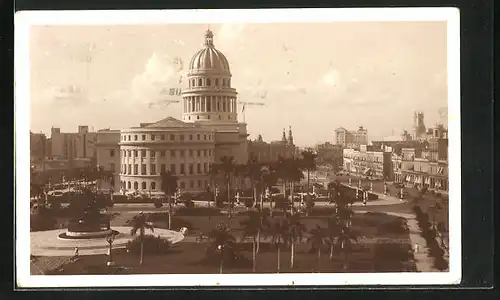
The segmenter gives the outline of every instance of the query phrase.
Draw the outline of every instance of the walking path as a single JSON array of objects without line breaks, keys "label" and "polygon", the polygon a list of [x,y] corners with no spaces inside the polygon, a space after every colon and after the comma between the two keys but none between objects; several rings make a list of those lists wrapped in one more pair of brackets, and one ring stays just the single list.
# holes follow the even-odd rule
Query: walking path
[{"label": "walking path", "polygon": [[[409,229],[409,235],[412,246],[418,244],[419,248],[418,252],[414,252],[414,256],[416,264],[417,270],[420,272],[436,272],[440,271],[434,268],[434,259],[429,256],[428,253],[429,249],[427,247],[425,239],[421,236],[421,232],[414,215],[410,214],[399,213],[391,212],[385,212],[386,214],[404,218],[407,220],[407,224]],[[366,213],[366,211],[358,211],[355,213]]]}]

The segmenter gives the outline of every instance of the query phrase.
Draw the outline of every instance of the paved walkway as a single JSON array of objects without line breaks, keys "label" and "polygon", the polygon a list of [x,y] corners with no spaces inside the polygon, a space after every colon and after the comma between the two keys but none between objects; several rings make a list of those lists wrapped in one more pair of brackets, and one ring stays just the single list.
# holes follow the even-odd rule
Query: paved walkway
[{"label": "paved walkway", "polygon": [[[410,214],[399,213],[391,212],[385,212],[386,214],[404,218],[407,220],[407,224],[409,229],[409,237],[413,248],[417,243],[419,246],[419,251],[414,253],[415,260],[417,269],[420,272],[440,272],[434,266],[434,259],[428,255],[428,250],[425,239],[421,236],[421,232],[414,215]],[[366,211],[356,211],[356,213],[366,213]]]}]

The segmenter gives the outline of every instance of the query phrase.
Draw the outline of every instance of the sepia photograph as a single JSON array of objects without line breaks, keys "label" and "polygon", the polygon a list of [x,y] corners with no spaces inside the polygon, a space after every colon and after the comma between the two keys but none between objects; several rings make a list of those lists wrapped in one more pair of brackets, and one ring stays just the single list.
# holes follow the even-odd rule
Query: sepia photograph
[{"label": "sepia photograph", "polygon": [[16,282],[22,288],[53,287],[345,285],[406,285],[459,283],[461,274],[460,77],[458,10],[450,8],[301,9],[18,12],[16,16],[16,176]]}]

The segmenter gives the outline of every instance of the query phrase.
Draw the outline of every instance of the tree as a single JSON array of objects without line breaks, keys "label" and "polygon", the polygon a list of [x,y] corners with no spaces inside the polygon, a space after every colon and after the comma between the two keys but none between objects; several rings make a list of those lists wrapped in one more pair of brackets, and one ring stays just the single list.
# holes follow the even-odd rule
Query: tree
[{"label": "tree", "polygon": [[318,225],[316,225],[316,228],[310,230],[310,237],[308,238],[308,242],[311,243],[312,249],[317,251],[317,268],[319,269],[320,264],[321,250],[322,246],[326,243],[327,235],[324,228],[322,228]]},{"label": "tree", "polygon": [[341,222],[341,221],[337,215],[334,215],[327,219],[326,237],[326,241],[330,248],[329,260],[333,260],[333,254],[335,245],[337,240],[340,235],[342,227]]},{"label": "tree", "polygon": [[276,219],[271,225],[269,229],[269,233],[271,237],[271,243],[276,246],[277,254],[277,273],[281,272],[280,271],[280,259],[281,261],[280,254],[282,245],[286,245],[288,238],[288,223],[285,218]]},{"label": "tree", "polygon": [[[269,166],[263,166],[261,167],[262,175],[261,173],[262,179],[262,183],[263,189],[267,189],[271,190],[273,186],[275,186],[277,183],[278,178],[275,171]],[[273,200],[271,195],[269,198],[270,206],[270,214],[272,218],[272,211],[273,209],[272,204]]]},{"label": "tree", "polygon": [[231,180],[233,175],[235,171],[235,168],[234,157],[230,156],[225,156],[221,158],[221,164],[219,165],[219,169],[222,173],[227,187],[227,195],[229,203],[229,210],[228,214],[229,220],[231,217],[232,204],[231,193]]},{"label": "tree", "polygon": [[178,177],[174,175],[169,171],[165,172],[162,172],[160,176],[161,176],[161,187],[168,200],[168,229],[171,229],[172,211],[172,197],[173,195],[176,191],[178,187]]},{"label": "tree", "polygon": [[349,255],[352,250],[352,241],[357,242],[359,237],[359,234],[351,228],[346,226],[344,226],[340,231],[340,233],[337,239],[337,244],[343,254],[344,260],[343,268],[345,271],[348,267],[348,265]]},{"label": "tree", "polygon": [[310,188],[310,172],[316,170],[316,160],[317,154],[314,152],[310,150],[306,150],[301,153],[302,154],[301,165],[306,171],[307,169],[307,194],[309,194]]},{"label": "tree", "polygon": [[225,223],[220,223],[215,229],[211,230],[208,234],[210,241],[209,249],[208,249],[211,254],[216,253],[219,258],[219,270],[222,275],[223,271],[224,261],[228,259],[233,259],[235,254],[235,239],[230,232],[229,228]]},{"label": "tree", "polygon": [[141,213],[135,216],[134,216],[132,220],[127,221],[127,224],[132,225],[131,234],[133,237],[139,230],[139,236],[141,243],[140,260],[139,264],[142,265],[143,261],[144,246],[144,242],[145,230],[148,229],[154,232],[154,229],[152,225],[148,220],[148,216],[143,214],[141,211]]},{"label": "tree", "polygon": [[294,267],[295,251],[295,246],[296,242],[301,240],[306,229],[305,225],[300,222],[300,216],[299,214],[296,214],[288,216],[287,229],[288,230],[287,237],[288,237],[291,249],[291,255],[290,266],[293,270]]},{"label": "tree", "polygon": [[[257,159],[255,156],[251,156],[245,167],[245,176],[249,178],[251,182],[252,186],[254,203],[258,203],[257,196],[257,183],[260,183],[262,180],[262,175],[263,173],[261,165],[259,164]],[[260,208],[262,211],[262,203],[260,203]]]},{"label": "tree", "polygon": [[249,212],[247,219],[240,221],[240,225],[243,226],[242,235],[242,242],[245,238],[252,237],[253,241],[252,242],[252,248],[253,272],[255,272],[256,264],[256,253],[258,253],[260,241],[261,232],[265,231],[269,227],[269,223],[265,215],[264,216],[262,211],[260,212]]}]

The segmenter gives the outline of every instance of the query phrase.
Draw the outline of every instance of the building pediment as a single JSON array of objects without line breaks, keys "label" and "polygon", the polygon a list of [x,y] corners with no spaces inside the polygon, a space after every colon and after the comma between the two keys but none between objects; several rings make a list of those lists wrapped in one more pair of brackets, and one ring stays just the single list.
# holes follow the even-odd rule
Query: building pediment
[{"label": "building pediment", "polygon": [[146,124],[144,124],[146,125],[141,127],[145,128],[191,128],[198,127],[193,124],[184,122],[175,118],[171,117],[167,117],[167,118],[160,120],[154,123]]}]

